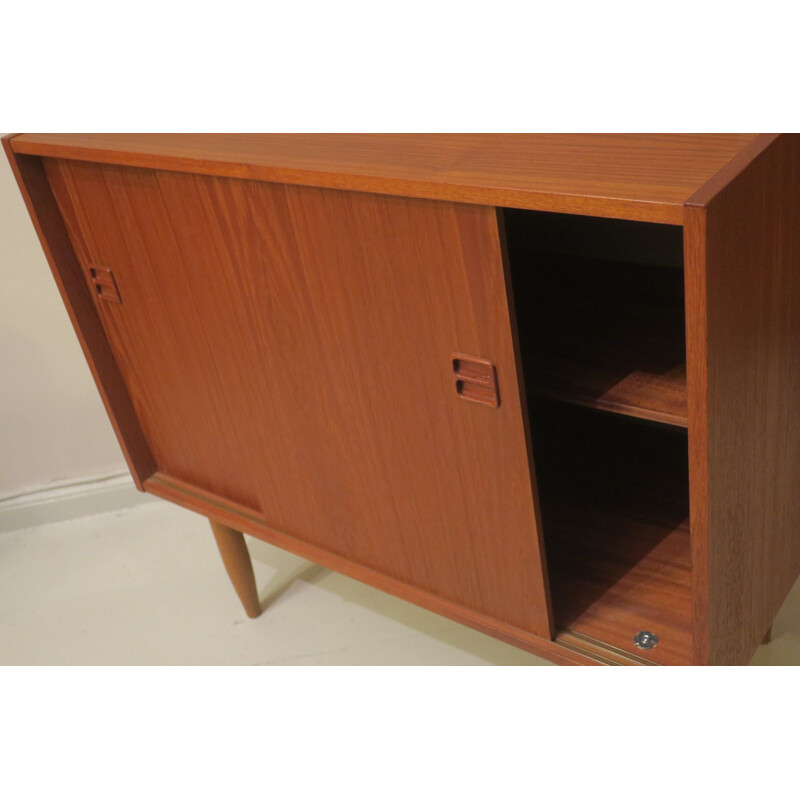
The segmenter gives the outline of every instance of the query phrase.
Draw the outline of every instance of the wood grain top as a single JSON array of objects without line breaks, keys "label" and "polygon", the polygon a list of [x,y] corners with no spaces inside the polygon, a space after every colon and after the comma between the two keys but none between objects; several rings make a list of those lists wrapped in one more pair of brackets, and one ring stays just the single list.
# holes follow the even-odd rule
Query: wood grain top
[{"label": "wood grain top", "polygon": [[12,138],[12,149],[18,153],[315,186],[501,206],[667,223],[682,225],[684,204],[758,136],[754,134],[59,134],[30,133]]}]

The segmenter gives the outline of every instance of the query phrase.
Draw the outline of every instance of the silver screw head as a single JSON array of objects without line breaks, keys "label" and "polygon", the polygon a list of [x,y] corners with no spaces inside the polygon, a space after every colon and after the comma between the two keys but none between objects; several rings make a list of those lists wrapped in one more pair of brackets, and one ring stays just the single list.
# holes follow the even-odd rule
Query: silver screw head
[{"label": "silver screw head", "polygon": [[633,641],[636,647],[642,649],[652,649],[657,646],[659,640],[657,635],[649,631],[640,631],[633,637]]}]

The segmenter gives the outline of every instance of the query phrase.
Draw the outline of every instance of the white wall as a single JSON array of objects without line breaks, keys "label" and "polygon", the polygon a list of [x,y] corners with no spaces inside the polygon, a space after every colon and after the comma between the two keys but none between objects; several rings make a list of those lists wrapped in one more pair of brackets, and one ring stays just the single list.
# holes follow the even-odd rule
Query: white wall
[{"label": "white wall", "polygon": [[23,202],[4,153],[0,152],[0,499],[57,483],[125,472],[127,468]]}]

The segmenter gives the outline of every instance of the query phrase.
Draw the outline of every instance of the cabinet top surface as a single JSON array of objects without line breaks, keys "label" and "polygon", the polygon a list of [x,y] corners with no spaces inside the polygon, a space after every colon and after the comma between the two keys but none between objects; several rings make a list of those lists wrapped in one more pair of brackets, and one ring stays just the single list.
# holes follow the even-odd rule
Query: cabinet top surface
[{"label": "cabinet top surface", "polygon": [[759,137],[753,134],[41,134],[21,134],[12,139],[12,149],[19,153],[179,171],[453,201],[682,224],[684,203],[719,171]]}]

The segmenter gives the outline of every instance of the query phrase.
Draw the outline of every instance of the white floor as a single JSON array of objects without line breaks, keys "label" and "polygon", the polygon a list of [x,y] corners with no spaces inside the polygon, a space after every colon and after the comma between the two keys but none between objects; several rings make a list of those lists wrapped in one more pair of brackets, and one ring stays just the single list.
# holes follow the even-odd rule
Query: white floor
[{"label": "white floor", "polygon": [[[0,534],[0,664],[107,664],[466,665],[548,665],[546,661],[253,539],[248,539],[265,612],[256,620],[247,620],[223,569],[205,519],[159,500],[135,509]],[[773,644],[760,647],[753,664],[800,664],[800,587],[796,587],[775,623]]]},{"label": "white floor", "polygon": [[205,519],[167,503],[156,501],[133,509],[7,533],[0,535],[0,664],[300,664],[469,665],[494,664],[547,665],[541,659],[248,537],[264,611],[256,621],[247,619],[225,573]]}]

